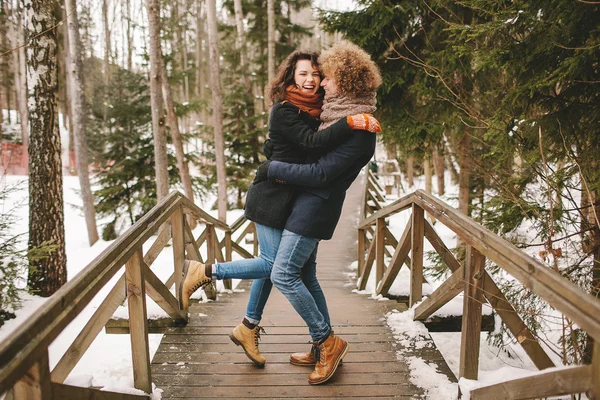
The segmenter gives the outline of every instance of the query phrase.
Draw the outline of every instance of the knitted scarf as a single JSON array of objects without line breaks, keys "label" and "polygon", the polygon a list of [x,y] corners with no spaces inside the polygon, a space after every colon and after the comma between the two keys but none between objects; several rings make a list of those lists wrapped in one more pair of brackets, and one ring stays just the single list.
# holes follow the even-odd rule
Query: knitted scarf
[{"label": "knitted scarf", "polygon": [[338,94],[326,95],[322,108],[321,119],[322,122],[318,130],[320,131],[326,128],[336,122],[341,118],[356,114],[365,113],[373,113],[376,109],[376,96],[374,92],[371,96],[367,96],[355,98]]},{"label": "knitted scarf", "polygon": [[320,94],[309,95],[302,93],[295,85],[291,85],[286,88],[286,100],[297,107],[301,110],[306,112],[310,115],[315,118],[319,118],[323,101]]}]

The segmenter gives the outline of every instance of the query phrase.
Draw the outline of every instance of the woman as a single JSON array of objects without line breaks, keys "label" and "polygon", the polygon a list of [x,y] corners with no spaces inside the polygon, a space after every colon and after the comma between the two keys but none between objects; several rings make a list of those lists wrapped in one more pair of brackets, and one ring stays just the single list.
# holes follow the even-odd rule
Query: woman
[{"label": "woman", "polygon": [[[245,319],[233,331],[230,336],[234,343],[241,345],[249,358],[259,367],[264,366],[265,360],[257,347],[261,329],[258,325],[272,286],[269,279],[279,246],[283,229],[291,212],[295,193],[298,189],[273,182],[264,181],[252,183],[246,201],[245,214],[248,219],[255,222],[260,246],[260,258],[204,266],[195,262],[187,262],[183,269],[183,283],[180,287],[180,306],[184,310],[192,293],[212,279],[254,279],[251,290]],[[317,62],[318,54],[313,52],[295,51],[285,59],[271,84],[270,97],[274,104],[271,111],[269,123],[269,135],[272,160],[294,163],[313,163],[321,155],[347,140],[353,134],[350,130],[364,128],[365,120],[372,117],[357,115],[350,118],[340,117],[329,128],[316,132],[321,122],[318,118],[321,112],[322,102],[321,76]],[[316,278],[316,249],[315,254],[306,260],[303,279],[319,305],[319,310],[330,325],[324,296]],[[378,124],[372,119],[372,130],[377,132]]]}]

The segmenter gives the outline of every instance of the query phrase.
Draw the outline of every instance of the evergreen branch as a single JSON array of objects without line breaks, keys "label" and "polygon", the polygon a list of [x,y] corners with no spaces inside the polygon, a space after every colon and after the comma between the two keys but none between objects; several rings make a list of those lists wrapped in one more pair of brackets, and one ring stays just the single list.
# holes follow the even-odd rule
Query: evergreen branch
[{"label": "evergreen branch", "polygon": [[[559,119],[557,120],[559,127],[559,133],[562,139],[563,145],[569,158],[574,162],[578,169],[581,177],[582,183],[587,193],[589,199],[593,199],[593,197],[580,165],[577,161],[575,157],[573,157],[566,143],[566,140],[562,131],[562,126]],[[596,226],[600,229],[600,222],[597,214],[596,207],[591,207],[594,214]]]},{"label": "evergreen branch", "polygon": [[[556,42],[552,42],[552,44],[560,48],[562,48],[568,50],[590,50],[595,48],[600,47],[600,42],[599,44],[587,47],[568,47],[560,44]],[[600,2],[597,3],[600,4]]]}]

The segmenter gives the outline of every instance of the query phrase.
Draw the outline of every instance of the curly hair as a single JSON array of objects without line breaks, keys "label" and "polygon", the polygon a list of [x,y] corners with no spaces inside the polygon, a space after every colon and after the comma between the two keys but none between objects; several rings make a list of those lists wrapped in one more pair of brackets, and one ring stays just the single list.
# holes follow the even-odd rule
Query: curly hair
[{"label": "curly hair", "polygon": [[[319,67],[318,58],[320,53],[307,50],[296,50],[286,57],[286,58],[280,65],[276,75],[271,81],[269,85],[269,98],[273,103],[286,99],[286,88],[291,85],[295,84],[294,76],[296,65],[299,60],[309,60],[313,66],[317,68],[322,79],[322,73]],[[318,93],[322,93],[323,89],[319,87]]]},{"label": "curly hair", "polygon": [[367,52],[355,44],[348,41],[344,40],[335,44],[329,49],[325,51],[320,55],[319,60],[321,70],[335,80],[339,91],[341,95],[355,98],[374,94],[382,83],[381,75],[378,67]]}]

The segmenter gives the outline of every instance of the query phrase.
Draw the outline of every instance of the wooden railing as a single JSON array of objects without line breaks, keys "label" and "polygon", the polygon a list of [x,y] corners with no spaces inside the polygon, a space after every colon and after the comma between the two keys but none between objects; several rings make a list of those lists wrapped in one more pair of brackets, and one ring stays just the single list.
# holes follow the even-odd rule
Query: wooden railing
[{"label": "wooden railing", "polygon": [[[29,319],[0,344],[0,394],[8,391],[7,398],[34,400],[39,399],[86,399],[90,398],[115,399],[141,399],[149,396],[132,395],[64,385],[64,381],[118,307],[127,299],[132,353],[134,387],[151,394],[151,379],[146,306],[146,295],[156,302],[175,321],[184,325],[187,321],[187,312],[179,309],[178,300],[169,289],[175,284],[176,294],[181,283],[182,267],[185,259],[211,263],[231,260],[233,251],[244,257],[253,257],[232,239],[233,228],[214,218],[178,192],[173,192],[144,216],[77,275],[46,301],[33,317]],[[48,347],[59,334],[75,319],[94,297],[125,264],[125,271],[55,367],[51,372],[48,361]],[[161,252],[170,241],[173,252],[173,273],[164,284],[150,268]],[[196,240],[186,221],[186,216],[206,226],[201,235]],[[149,250],[143,255],[142,246],[155,234],[159,234]],[[214,298],[216,293],[214,288],[207,288],[207,294]],[[224,231],[224,237],[219,241],[216,230]],[[245,224],[243,220],[237,220],[237,229]],[[206,260],[202,259],[201,248],[205,250]]]},{"label": "wooden railing", "polygon": [[[385,296],[404,263],[411,269],[409,306],[423,300],[415,309],[415,320],[424,320],[461,292],[465,292],[463,307],[459,377],[477,379],[478,375],[482,306],[487,303],[499,316],[539,370],[555,366],[532,333],[484,268],[487,259],[499,266],[529,289],[588,333],[595,340],[592,364],[573,367],[477,389],[471,392],[471,399],[526,399],[587,392],[589,398],[600,399],[600,301],[507,241],[481,226],[468,217],[420,189],[382,208],[378,199],[378,187],[369,171],[365,188],[363,217],[358,229],[358,288],[364,290],[374,263],[377,293]],[[423,250],[425,237],[453,274],[427,298],[422,299],[423,270]],[[430,223],[425,218],[425,212],[456,233],[466,245],[465,263],[459,261],[444,244]],[[386,219],[409,208],[413,214],[399,240],[390,232],[386,224]],[[386,255],[390,260],[386,266]]]}]

